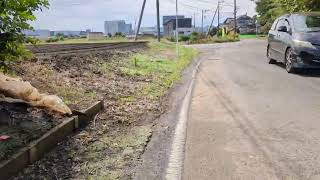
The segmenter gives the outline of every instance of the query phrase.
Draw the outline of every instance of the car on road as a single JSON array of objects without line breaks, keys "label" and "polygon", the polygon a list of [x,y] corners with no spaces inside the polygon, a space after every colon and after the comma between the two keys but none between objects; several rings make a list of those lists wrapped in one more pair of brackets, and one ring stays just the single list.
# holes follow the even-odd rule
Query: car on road
[{"label": "car on road", "polygon": [[278,62],[284,63],[286,70],[290,73],[296,72],[298,70],[304,68],[320,68],[320,12],[311,12],[307,13],[299,13],[283,15],[276,20],[272,26],[271,30],[269,31],[267,51],[267,55],[270,64],[274,64]]}]

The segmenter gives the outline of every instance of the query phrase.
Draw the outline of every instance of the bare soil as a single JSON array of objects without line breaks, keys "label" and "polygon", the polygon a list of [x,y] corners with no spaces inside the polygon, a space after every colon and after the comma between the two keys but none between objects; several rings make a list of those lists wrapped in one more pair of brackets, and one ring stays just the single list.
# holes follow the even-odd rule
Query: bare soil
[{"label": "bare soil", "polygon": [[14,102],[0,101],[0,135],[5,135],[11,137],[7,140],[0,141],[0,161],[6,160],[18,150],[26,145],[32,141],[38,139],[48,131],[59,124],[63,121],[63,117],[51,114],[43,110],[28,106],[27,104],[19,102]]}]

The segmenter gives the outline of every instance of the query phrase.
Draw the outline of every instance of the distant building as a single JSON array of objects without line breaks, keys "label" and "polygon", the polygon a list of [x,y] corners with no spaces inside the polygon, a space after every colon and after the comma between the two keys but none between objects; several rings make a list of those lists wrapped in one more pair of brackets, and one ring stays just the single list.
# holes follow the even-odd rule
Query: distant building
[{"label": "distant building", "polygon": [[127,23],[123,20],[119,20],[115,21],[105,21],[104,28],[105,26],[105,34],[107,35],[112,34],[110,35],[114,35],[118,32],[123,33],[121,34],[127,35],[132,33],[132,24],[125,24]]},{"label": "distant building", "polygon": [[[157,36],[158,30],[157,31],[157,26],[153,26],[155,27],[141,27],[139,32],[141,32],[138,34],[145,35],[150,35]],[[163,29],[161,26],[160,30],[160,34],[163,35]]]},{"label": "distant building", "polygon": [[[171,19],[176,19],[176,16],[174,15],[170,16],[163,16],[163,26],[169,22],[167,21],[173,20]],[[178,14],[178,19],[182,19],[186,17],[185,16],[179,15]]]},{"label": "distant building", "polygon": [[104,37],[104,33],[102,32],[89,32],[87,36],[88,40],[102,40],[106,37]]},{"label": "distant building", "polygon": [[[242,15],[238,17],[237,18],[237,32],[241,34],[255,34],[258,29],[259,32],[259,28],[257,28],[255,20],[251,17],[246,15]],[[223,28],[226,33],[227,34],[232,31],[234,31],[234,18],[227,18],[224,22],[221,27]]]},{"label": "distant building", "polygon": [[88,33],[87,31],[80,31],[80,37],[85,37],[89,34]]},{"label": "distant building", "polygon": [[195,32],[195,28],[193,28],[192,23],[192,18],[181,18],[179,19],[178,20],[178,30],[177,32],[176,24],[176,19],[172,19],[168,21],[167,20],[165,24],[164,22],[164,35],[167,36],[173,36],[177,33],[180,35],[190,35],[194,30]]},{"label": "distant building", "polygon": [[23,31],[23,34],[27,35],[26,36],[35,38],[40,39],[46,39],[50,37],[50,30],[39,29],[37,30],[27,30]]},{"label": "distant building", "polygon": [[52,36],[62,35],[68,37],[74,37],[79,36],[81,35],[81,31],[71,31],[65,30],[62,30],[58,31],[53,31],[51,32]]}]

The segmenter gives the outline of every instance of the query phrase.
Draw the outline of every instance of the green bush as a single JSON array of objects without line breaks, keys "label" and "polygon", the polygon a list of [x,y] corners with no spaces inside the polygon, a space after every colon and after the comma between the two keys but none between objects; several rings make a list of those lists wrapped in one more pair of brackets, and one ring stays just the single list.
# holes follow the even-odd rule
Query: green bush
[{"label": "green bush", "polygon": [[50,38],[45,41],[45,42],[49,43],[58,42],[61,38],[62,37],[58,38],[60,37],[56,38]]},{"label": "green bush", "polygon": [[10,61],[18,59],[28,53],[24,46],[24,43],[37,42],[34,40],[32,40],[23,34],[22,30],[31,30],[33,29],[28,22],[36,20],[34,13],[35,12],[49,6],[48,0],[30,0],[26,1],[26,0],[21,1],[13,0],[0,0],[1,7],[0,14],[0,64],[4,65],[6,61]]},{"label": "green bush", "polygon": [[190,40],[190,36],[179,36],[179,41],[181,41],[185,42]]},{"label": "green bush", "polygon": [[171,42],[175,42],[176,40],[176,38],[172,36],[171,37],[167,37],[166,39]]},{"label": "green bush", "polygon": [[117,37],[125,37],[125,35],[124,35],[120,32],[116,32],[114,36]]},{"label": "green bush", "polygon": [[198,42],[201,36],[200,35],[198,32],[193,32],[190,37],[190,41],[191,43],[195,43]]}]

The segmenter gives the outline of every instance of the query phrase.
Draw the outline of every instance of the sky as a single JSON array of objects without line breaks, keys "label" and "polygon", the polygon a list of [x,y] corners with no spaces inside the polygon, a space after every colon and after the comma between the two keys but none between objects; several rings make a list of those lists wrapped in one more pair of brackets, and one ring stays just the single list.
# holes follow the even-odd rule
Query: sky
[{"label": "sky", "polygon": [[[124,20],[128,23],[132,23],[134,27],[138,19],[143,0],[49,0],[50,4],[49,9],[44,9],[36,13],[37,20],[31,23],[35,29],[64,30],[73,30],[78,31],[87,29],[91,29],[94,31],[104,31],[104,21],[109,20]],[[218,0],[178,0],[179,4],[179,14],[188,17],[193,17],[195,14],[196,20],[196,26],[201,26],[201,14],[202,10],[205,10],[204,17],[204,24],[209,25],[217,6]],[[142,27],[156,26],[156,0],[147,0],[144,15],[142,22]],[[238,15],[247,14],[251,16],[256,14],[255,9],[255,4],[250,0],[237,0],[238,11]],[[160,15],[175,15],[175,0],[160,0]],[[228,17],[232,17],[233,6],[233,0],[219,0],[223,1],[221,9],[221,19]],[[218,24],[216,20],[214,24]]]}]

